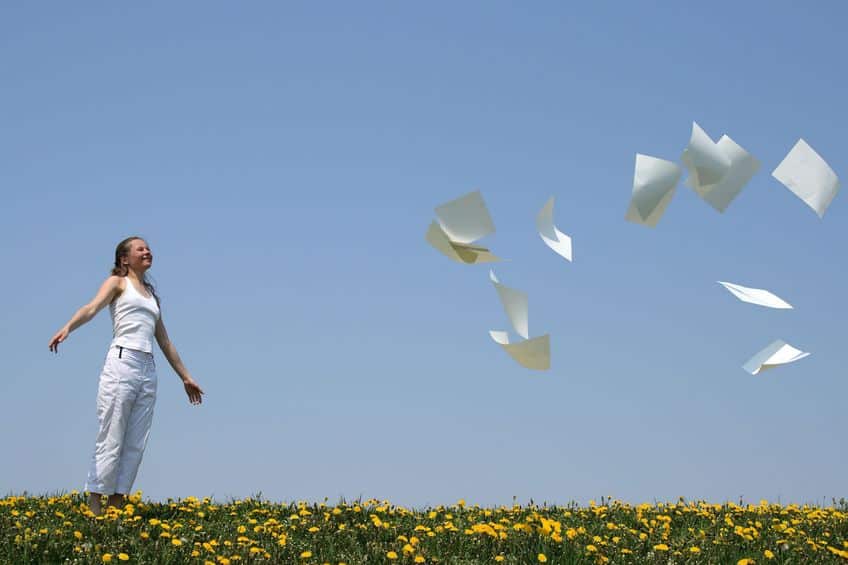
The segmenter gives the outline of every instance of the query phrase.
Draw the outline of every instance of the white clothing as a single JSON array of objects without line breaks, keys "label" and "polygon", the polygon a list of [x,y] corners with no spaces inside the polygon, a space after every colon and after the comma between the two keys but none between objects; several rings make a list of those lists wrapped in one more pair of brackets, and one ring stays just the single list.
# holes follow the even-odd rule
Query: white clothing
[{"label": "white clothing", "polygon": [[152,353],[112,345],[107,353],[99,382],[97,401],[97,415],[99,422],[99,430],[84,491],[104,494],[130,494],[147,442],[152,421],[158,380]]},{"label": "white clothing", "polygon": [[125,277],[125,289],[109,306],[113,324],[113,334],[112,347],[119,346],[144,352],[152,353],[154,336],[156,323],[160,316],[160,310],[154,296],[146,297],[140,294],[131,281]]}]

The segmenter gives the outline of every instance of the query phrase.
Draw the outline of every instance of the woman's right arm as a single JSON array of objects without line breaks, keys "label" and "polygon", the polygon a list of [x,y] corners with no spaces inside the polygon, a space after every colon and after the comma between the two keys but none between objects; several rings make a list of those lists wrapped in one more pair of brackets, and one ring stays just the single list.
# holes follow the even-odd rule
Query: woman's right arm
[{"label": "woman's right arm", "polygon": [[70,332],[89,321],[105,306],[111,302],[120,290],[120,283],[121,277],[113,275],[106,279],[91,302],[80,308],[72,317],[68,323],[55,334],[49,343],[49,349],[57,354],[58,351],[58,345],[67,338]]}]

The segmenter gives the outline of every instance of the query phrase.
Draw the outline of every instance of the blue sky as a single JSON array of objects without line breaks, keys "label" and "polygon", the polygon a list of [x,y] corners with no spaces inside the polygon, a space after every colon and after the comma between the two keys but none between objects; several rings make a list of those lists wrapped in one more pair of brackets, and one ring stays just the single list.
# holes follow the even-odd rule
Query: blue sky
[{"label": "blue sky", "polygon": [[[517,501],[582,502],[608,494],[634,503],[678,498],[822,503],[843,495],[847,473],[844,352],[846,204],[839,194],[822,220],[769,174],[801,136],[844,178],[847,82],[844,72],[844,3],[722,2],[696,7],[671,2],[566,4],[554,2],[296,3],[201,2],[19,4],[0,7],[0,159],[3,344],[0,492],[81,490],[96,432],[95,399],[99,372],[112,334],[108,311],[73,333],[55,357],[46,342],[95,292],[109,271],[116,243],[131,233],[145,236],[155,255],[153,269],[168,330],[189,370],[208,393],[201,408],[190,406],[177,378],[158,350],[159,394],[150,441],[134,488],[155,499],[190,496],[241,497],[256,493],[278,501],[374,497],[412,506],[466,501],[490,505]],[[682,184],[657,229],[624,222],[637,152],[677,161],[695,120],[715,139],[726,133],[762,161],[762,169],[724,215],[718,214]],[[435,206],[480,188],[498,230],[484,242],[507,261],[495,267],[501,282],[529,293],[531,335],[551,334],[552,370],[540,374],[517,366],[487,336],[507,323],[485,267],[453,264],[423,241]],[[556,196],[555,222],[574,239],[574,263],[566,263],[543,245],[535,231],[534,217],[549,196]],[[752,377],[740,365],[778,337],[813,355],[793,365]],[[770,289],[796,306],[792,311],[769,310],[737,302],[716,280]]]}]

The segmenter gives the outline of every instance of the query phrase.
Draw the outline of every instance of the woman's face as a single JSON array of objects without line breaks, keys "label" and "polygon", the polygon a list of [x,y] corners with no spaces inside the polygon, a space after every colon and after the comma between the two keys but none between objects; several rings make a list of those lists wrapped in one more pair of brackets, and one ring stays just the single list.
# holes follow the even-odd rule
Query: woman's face
[{"label": "woman's face", "polygon": [[137,272],[144,272],[152,266],[153,255],[146,242],[141,239],[131,240],[129,253],[124,259],[126,266]]}]

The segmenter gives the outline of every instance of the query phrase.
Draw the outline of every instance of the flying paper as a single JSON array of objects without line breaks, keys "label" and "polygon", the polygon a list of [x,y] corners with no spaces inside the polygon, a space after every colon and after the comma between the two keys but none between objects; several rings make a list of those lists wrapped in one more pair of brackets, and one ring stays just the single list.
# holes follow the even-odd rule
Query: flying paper
[{"label": "flying paper", "polygon": [[642,154],[637,154],[635,163],[634,180],[630,205],[625,217],[629,221],[652,227],[656,225],[669,203],[672,197],[681,174],[681,170],[675,163]]},{"label": "flying paper", "polygon": [[561,256],[572,262],[572,245],[571,238],[565,234],[559,231],[553,223],[553,215],[554,197],[551,197],[547,202],[539,213],[536,221],[537,229],[544,243]]},{"label": "flying paper", "polygon": [[490,270],[490,279],[493,283],[497,291],[502,304],[507,314],[516,333],[527,339],[529,338],[528,321],[528,301],[526,293],[521,291],[504,286],[499,281],[492,270]]},{"label": "flying paper", "polygon": [[840,183],[835,173],[829,166],[802,138],[797,143],[772,173],[773,176],[809,206],[822,218],[826,210],[839,190]]},{"label": "flying paper", "polygon": [[708,203],[718,211],[723,213],[729,205],[760,168],[760,162],[732,140],[729,136],[724,135],[716,145],[730,159],[730,167],[723,179],[716,184],[696,184],[696,175],[690,175],[685,183],[692,188]]},{"label": "flying paper", "polygon": [[501,261],[486,248],[474,245],[473,242],[495,231],[494,225],[479,191],[476,191],[437,207],[436,213],[438,220],[431,223],[425,236],[428,243],[448,257],[458,262],[471,264]]},{"label": "flying paper", "polygon": [[510,343],[507,332],[501,331],[489,331],[490,335],[494,341],[500,345],[512,358],[522,366],[526,368],[538,370],[546,370],[550,368],[550,343],[549,334],[522,341],[515,343]]},{"label": "flying paper", "polygon": [[749,303],[777,309],[793,309],[791,305],[772,293],[766,290],[746,287],[727,282],[717,281],[740,300]]},{"label": "flying paper", "polygon": [[719,183],[727,174],[731,166],[731,160],[725,153],[700,127],[697,123],[693,122],[691,135],[689,144],[681,156],[681,160],[689,171],[693,188],[700,193],[703,187]]},{"label": "flying paper", "polygon": [[781,340],[776,340],[749,360],[743,367],[749,373],[756,375],[762,371],[799,360],[811,354],[810,353],[801,351],[787,344]]},{"label": "flying paper", "polygon": [[528,306],[527,295],[523,292],[502,285],[493,272],[490,269],[490,279],[495,286],[502,304],[516,333],[525,339],[515,343],[510,343],[508,333],[504,331],[490,331],[490,336],[497,343],[518,363],[527,368],[539,370],[545,370],[550,368],[550,346],[548,334],[542,336],[529,339],[528,320]]}]

